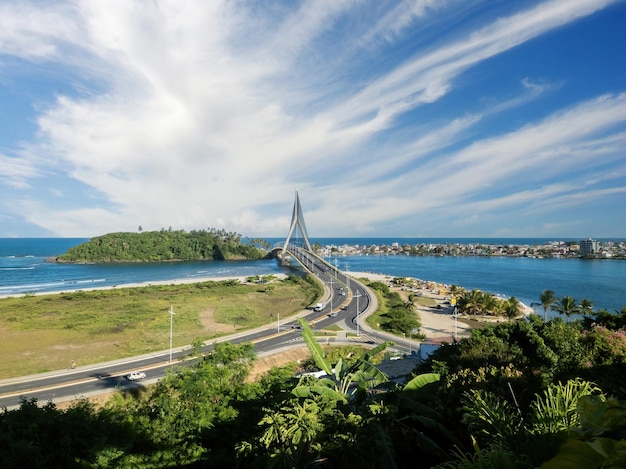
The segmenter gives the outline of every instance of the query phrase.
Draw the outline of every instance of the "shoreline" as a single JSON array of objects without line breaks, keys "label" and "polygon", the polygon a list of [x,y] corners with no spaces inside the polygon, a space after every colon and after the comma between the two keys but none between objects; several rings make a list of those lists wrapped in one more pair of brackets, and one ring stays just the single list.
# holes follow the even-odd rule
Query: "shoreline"
[{"label": "shoreline", "polygon": [[[129,288],[137,288],[164,285],[177,285],[201,283],[212,281],[221,281],[238,280],[242,283],[246,283],[246,279],[251,276],[222,276],[218,277],[199,277],[174,279],[118,284],[110,286],[92,287],[60,290],[39,292],[27,293],[17,293],[0,295],[0,299],[7,298],[16,298],[28,296],[37,296],[61,294],[82,291],[90,291],[107,290]],[[271,274],[277,279],[285,279],[287,274]]]}]

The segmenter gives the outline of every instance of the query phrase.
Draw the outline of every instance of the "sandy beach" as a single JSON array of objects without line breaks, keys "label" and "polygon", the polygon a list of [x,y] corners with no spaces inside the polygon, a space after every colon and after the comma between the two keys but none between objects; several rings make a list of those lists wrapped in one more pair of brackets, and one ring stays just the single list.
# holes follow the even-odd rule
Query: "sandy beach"
[{"label": "sandy beach", "polygon": [[[416,303],[416,310],[421,320],[421,332],[425,334],[428,340],[436,342],[439,341],[450,341],[456,338],[469,337],[472,327],[465,318],[459,319],[452,316],[453,307],[445,303],[447,296],[438,292],[447,290],[448,286],[439,283],[414,279],[423,286],[417,290],[424,297],[433,299],[442,308],[423,306]],[[368,272],[347,272],[345,273],[356,279],[365,278],[371,281],[380,281],[388,284],[394,278],[388,275]],[[501,318],[481,318],[482,321],[489,322],[496,322],[506,320]],[[523,304],[523,314],[527,315],[533,313],[533,309]],[[394,288],[400,292],[400,288]]]},{"label": "sandy beach", "polygon": [[[49,295],[74,292],[79,291],[88,291],[105,290],[125,288],[145,287],[159,285],[175,285],[201,283],[212,281],[222,281],[237,280],[244,284],[249,276],[227,276],[223,277],[199,277],[175,279],[145,282],[120,284],[112,286],[94,287],[54,291],[50,291],[31,293],[27,295]],[[25,293],[17,293],[15,294],[0,295],[0,298],[17,297],[22,297],[26,295]],[[288,276],[285,274],[273,274],[273,278],[281,280]]]}]

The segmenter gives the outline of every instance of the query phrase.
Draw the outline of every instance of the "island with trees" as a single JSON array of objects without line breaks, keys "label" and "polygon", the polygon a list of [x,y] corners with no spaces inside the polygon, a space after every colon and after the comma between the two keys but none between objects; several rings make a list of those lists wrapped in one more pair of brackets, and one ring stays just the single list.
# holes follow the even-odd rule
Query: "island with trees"
[{"label": "island with trees", "polygon": [[236,233],[210,228],[206,230],[193,230],[189,232],[182,230],[174,230],[170,229],[157,231],[121,232],[111,233],[93,238],[86,242],[71,248],[65,254],[49,259],[50,262],[65,263],[145,262],[208,260],[260,259],[267,256],[267,251],[259,247],[261,244],[252,242],[244,243],[241,236]]}]

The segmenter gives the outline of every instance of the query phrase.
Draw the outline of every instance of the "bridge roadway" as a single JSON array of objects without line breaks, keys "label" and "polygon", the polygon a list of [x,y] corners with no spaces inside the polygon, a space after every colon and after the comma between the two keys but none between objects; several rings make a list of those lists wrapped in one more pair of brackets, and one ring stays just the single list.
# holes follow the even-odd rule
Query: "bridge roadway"
[{"label": "bridge roadway", "polygon": [[[35,398],[40,402],[52,401],[58,403],[74,399],[81,396],[88,396],[141,386],[155,382],[164,376],[169,368],[193,364],[197,359],[190,356],[190,346],[173,349],[171,363],[169,350],[98,364],[0,381],[0,408],[15,409],[21,400]],[[365,326],[358,320],[377,308],[376,299],[366,287],[318,257],[303,249],[292,246],[290,253],[303,267],[317,277],[325,286],[324,302],[326,306],[320,311],[306,310],[279,323],[275,323],[208,342],[200,349],[200,353],[210,352],[216,343],[226,341],[233,343],[253,342],[258,355],[269,355],[303,343],[296,319],[302,316],[316,328],[323,328],[335,323],[349,332],[360,334]],[[398,342],[400,350],[410,350],[409,341],[376,332],[367,328],[368,341],[379,342],[391,340]],[[143,370],[148,378],[139,382],[128,382],[123,376],[134,370]]]}]

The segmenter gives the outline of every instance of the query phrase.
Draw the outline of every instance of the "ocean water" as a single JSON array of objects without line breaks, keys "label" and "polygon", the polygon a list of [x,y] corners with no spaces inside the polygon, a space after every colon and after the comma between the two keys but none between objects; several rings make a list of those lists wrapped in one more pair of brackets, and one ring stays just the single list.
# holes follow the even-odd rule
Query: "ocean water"
[{"label": "ocean water", "polygon": [[0,295],[65,291],[146,282],[209,277],[223,277],[265,275],[291,272],[288,267],[280,266],[274,259],[251,261],[205,261],[154,263],[77,264],[59,264],[46,262],[47,258],[62,254],[72,247],[88,240],[81,238],[26,238],[18,239],[0,238]]},{"label": "ocean water", "polygon": [[[383,256],[347,256],[338,258],[338,267],[343,270],[362,272],[375,272],[398,277],[412,277],[466,288],[487,291],[507,297],[514,296],[527,305],[537,302],[542,291],[546,289],[553,290],[556,297],[571,296],[580,301],[583,298],[589,299],[597,309],[603,308],[610,311],[619,310],[626,305],[626,261],[616,260],[561,259],[553,258],[545,259],[501,257],[441,257]],[[335,258],[331,258],[331,263],[335,263]]]},{"label": "ocean water", "polygon": [[[613,260],[509,258],[505,257],[421,257],[399,256],[344,256],[326,259],[343,270],[372,272],[401,277],[412,277],[510,296],[514,296],[527,305],[537,301],[543,289],[553,290],[558,297],[569,295],[579,300],[585,298],[593,302],[596,307],[614,311],[626,306],[626,261]],[[87,240],[82,238],[0,238],[0,295],[60,291],[187,278],[265,275],[291,272],[290,267],[280,266],[275,260],[97,264],[81,265],[45,263],[46,258],[61,254],[71,247]],[[326,245],[357,244],[361,245],[401,243],[406,244],[459,242],[466,243],[542,244],[547,241],[569,241],[545,238],[500,240],[473,238],[312,238],[311,242]],[[272,238],[267,241],[274,244],[279,238]]]}]

